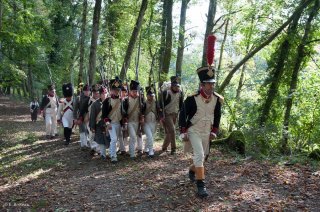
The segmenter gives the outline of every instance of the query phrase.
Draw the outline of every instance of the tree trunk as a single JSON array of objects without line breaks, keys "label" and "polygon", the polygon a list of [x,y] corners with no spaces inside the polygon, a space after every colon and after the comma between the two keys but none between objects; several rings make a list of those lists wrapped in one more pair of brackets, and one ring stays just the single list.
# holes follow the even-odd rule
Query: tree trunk
[{"label": "tree trunk", "polygon": [[162,24],[161,22],[161,36],[160,40],[161,40],[159,52],[159,73],[158,71],[159,77],[159,87],[165,79],[162,75],[161,77],[163,70],[163,60],[165,52],[166,39],[166,35],[167,19],[166,12],[167,14],[167,2],[168,1],[164,0],[163,3]]},{"label": "tree trunk", "polygon": [[2,24],[3,10],[3,4],[2,0],[0,0],[0,31],[2,31]]},{"label": "tree trunk", "polygon": [[23,92],[25,97],[28,96],[28,81],[26,80],[24,80],[22,86]]},{"label": "tree trunk", "polygon": [[80,53],[79,58],[80,56],[79,63],[79,67],[78,82],[78,86],[83,80],[84,65],[85,49],[85,40],[87,16],[87,6],[88,8],[87,0],[84,0],[83,3],[83,8],[81,24],[80,41]]},{"label": "tree trunk", "polygon": [[244,84],[244,73],[246,69],[246,63],[245,63],[242,68],[239,82],[238,87],[236,91],[235,105],[234,108],[234,118],[231,122],[229,128],[229,132],[232,132],[233,128],[234,124],[235,126],[236,120],[236,116],[237,108],[241,95],[241,91]]},{"label": "tree trunk", "polygon": [[91,44],[90,48],[89,65],[88,73],[89,77],[89,82],[87,82],[91,85],[93,84],[95,80],[94,80],[96,65],[96,57],[97,47],[97,43],[99,32],[100,14],[101,10],[101,6],[102,0],[96,0],[95,7],[94,6],[93,23],[92,29]]},{"label": "tree trunk", "polygon": [[297,48],[297,55],[294,66],[291,79],[290,88],[288,92],[288,94],[286,102],[286,108],[283,125],[283,137],[282,141],[281,150],[283,153],[287,153],[288,147],[289,126],[289,122],[290,118],[294,95],[297,88],[298,80],[298,75],[302,65],[304,57],[306,56],[306,48],[305,48],[309,39],[309,36],[311,32],[311,24],[314,19],[317,15],[319,11],[319,0],[315,0],[315,4],[312,10],[311,11],[305,27],[305,32],[300,44]]},{"label": "tree trunk", "polygon": [[290,16],[286,22],[284,23],[272,34],[263,42],[248,54],[239,62],[235,65],[235,66],[229,73],[223,82],[220,86],[218,90],[219,93],[222,93],[227,85],[229,84],[234,74],[241,66],[258,52],[274,40],[282,31],[284,29],[290,24],[295,17],[300,16],[301,12],[314,0],[306,0],[301,3],[297,8],[294,13]]},{"label": "tree trunk", "polygon": [[224,48],[228,33],[229,19],[230,18],[227,18],[225,28],[224,36],[223,40],[221,44],[220,53],[218,67],[215,74],[216,78],[216,89],[218,89],[218,85],[219,75],[221,69],[223,56]]},{"label": "tree trunk", "polygon": [[179,37],[177,54],[176,67],[176,75],[181,76],[182,72],[182,64],[184,51],[185,45],[185,30],[186,14],[188,3],[191,1],[189,0],[182,0],[181,7],[180,17],[179,32]]},{"label": "tree trunk", "polygon": [[117,58],[114,51],[114,39],[116,36],[117,31],[118,33],[118,25],[117,25],[119,14],[118,10],[117,10],[112,7],[115,2],[116,1],[108,0],[108,5],[107,3],[105,22],[106,24],[105,29],[107,30],[106,33],[107,50],[105,54],[103,56],[103,61],[109,61],[107,62],[106,75],[106,79],[110,79],[113,75],[117,75],[120,74],[116,72],[117,62]]},{"label": "tree trunk", "polygon": [[[0,0],[0,34],[2,31],[2,24],[3,10],[3,4],[2,0]],[[0,64],[2,61],[2,44],[0,40]]]},{"label": "tree trunk", "polygon": [[141,5],[137,21],[133,30],[131,36],[126,52],[125,58],[122,66],[120,75],[120,79],[125,79],[127,72],[127,70],[130,65],[131,58],[134,48],[136,40],[139,36],[139,32],[141,28],[143,21],[144,15],[147,8],[148,2],[148,0],[143,0]]},{"label": "tree trunk", "polygon": [[29,63],[27,67],[28,69],[28,76],[29,92],[30,98],[35,97],[35,94],[33,82],[33,76],[31,68],[31,66]]},{"label": "tree trunk", "polygon": [[287,63],[289,53],[291,48],[290,38],[297,32],[298,22],[300,18],[302,13],[301,13],[295,17],[289,28],[286,39],[284,40],[279,49],[280,50],[274,53],[278,55],[277,61],[275,67],[273,71],[272,81],[268,91],[266,100],[262,106],[262,112],[260,117],[260,121],[259,123],[261,127],[264,126],[268,118],[271,108],[273,101],[276,97],[278,93],[278,89],[280,82],[282,76],[284,72],[284,68],[286,61]]},{"label": "tree trunk", "polygon": [[212,33],[214,25],[215,13],[216,15],[217,0],[210,0],[208,11],[207,19],[206,30],[204,40],[203,52],[202,61],[202,66],[206,66],[207,64],[206,49],[207,51],[207,39],[208,35]]},{"label": "tree trunk", "polygon": [[169,72],[170,63],[171,59],[172,47],[172,41],[173,27],[172,22],[173,24],[172,18],[173,0],[167,0],[167,4],[166,17],[167,21],[166,22],[166,35],[165,39],[166,39],[165,49],[163,59],[162,76],[163,78],[161,79],[166,79]]},{"label": "tree trunk", "polygon": [[[246,64],[248,63],[244,63],[242,68],[239,82],[238,87],[236,92],[236,96],[234,110],[234,114],[236,114],[238,109],[238,105],[241,95],[241,91],[244,84],[244,74],[246,70]],[[249,52],[252,37],[254,25],[254,15],[253,15],[251,20],[250,27],[248,33],[245,34],[246,48],[245,54],[248,54]],[[232,120],[230,125],[229,128],[229,132],[231,132],[233,128],[234,125],[236,125],[236,115],[234,115],[234,119]],[[237,125],[236,127],[238,127]],[[229,22],[229,19],[228,20]],[[227,34],[227,31],[226,32]],[[219,64],[220,66],[220,63]]]}]

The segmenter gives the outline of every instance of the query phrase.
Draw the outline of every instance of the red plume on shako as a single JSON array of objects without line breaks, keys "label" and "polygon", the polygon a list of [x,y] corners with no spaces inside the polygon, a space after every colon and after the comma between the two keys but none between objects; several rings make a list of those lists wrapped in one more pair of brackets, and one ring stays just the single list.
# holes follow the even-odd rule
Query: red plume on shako
[{"label": "red plume on shako", "polygon": [[201,67],[197,69],[197,73],[199,78],[202,83],[205,82],[209,82],[213,83],[216,82],[215,77],[215,71],[213,67],[214,57],[214,47],[216,39],[217,38],[213,35],[209,35],[207,41],[207,52],[206,57],[207,55],[207,66]]},{"label": "red plume on shako", "polygon": [[209,35],[208,37],[207,46],[207,60],[208,66],[212,66],[213,65],[214,55],[214,47],[216,39],[217,38],[213,35]]}]

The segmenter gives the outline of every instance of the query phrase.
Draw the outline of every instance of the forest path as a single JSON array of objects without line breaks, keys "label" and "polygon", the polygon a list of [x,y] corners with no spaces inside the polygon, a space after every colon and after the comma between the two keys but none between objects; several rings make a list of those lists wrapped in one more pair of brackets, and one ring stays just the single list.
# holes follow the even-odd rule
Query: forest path
[{"label": "forest path", "polygon": [[[288,166],[249,159],[244,159],[236,155],[223,153],[217,149],[211,149],[212,153],[206,165],[206,184],[210,196],[203,200],[195,197],[195,185],[189,182],[187,174],[190,158],[182,153],[181,147],[175,156],[168,155],[160,156],[150,159],[145,156],[135,161],[130,160],[127,156],[119,157],[119,163],[114,165],[109,161],[103,161],[97,156],[90,156],[89,151],[81,151],[78,141],[78,129],[72,137],[72,143],[65,148],[62,136],[55,139],[46,140],[44,134],[45,128],[43,118],[39,117],[37,122],[31,122],[28,105],[24,103],[11,100],[7,97],[0,96],[0,210],[21,211],[37,210],[52,211],[138,211],[251,211],[255,210],[318,211],[320,207],[320,171],[308,164],[296,164]],[[156,145],[156,150],[160,150],[162,140],[157,140]]]}]

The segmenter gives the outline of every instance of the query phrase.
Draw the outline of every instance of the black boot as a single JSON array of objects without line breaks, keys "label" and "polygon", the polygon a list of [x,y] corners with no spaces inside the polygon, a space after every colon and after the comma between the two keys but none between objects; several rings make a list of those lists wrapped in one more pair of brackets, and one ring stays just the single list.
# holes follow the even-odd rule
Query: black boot
[{"label": "black boot", "polygon": [[190,169],[188,175],[191,182],[194,183],[195,181],[195,172],[191,170]]},{"label": "black boot", "polygon": [[197,190],[198,188],[197,192],[197,196],[201,198],[204,198],[208,196],[207,190],[206,189],[205,184],[203,180],[197,180],[196,185],[197,183]]}]

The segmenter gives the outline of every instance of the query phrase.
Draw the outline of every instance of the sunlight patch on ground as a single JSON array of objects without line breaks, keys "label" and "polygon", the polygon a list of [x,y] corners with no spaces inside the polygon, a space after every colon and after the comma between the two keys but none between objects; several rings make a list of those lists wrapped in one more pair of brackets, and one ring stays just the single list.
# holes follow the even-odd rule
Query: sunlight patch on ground
[{"label": "sunlight patch on ground", "polygon": [[36,179],[41,175],[49,172],[53,169],[52,168],[44,170],[42,168],[38,170],[21,178],[13,183],[8,183],[2,186],[0,186],[0,192],[4,192],[15,187],[28,182],[32,180]]},{"label": "sunlight patch on ground", "polygon": [[293,185],[297,184],[299,177],[299,173],[296,172],[292,170],[286,169],[281,168],[283,167],[276,166],[275,168],[270,171],[273,173],[272,181],[273,181],[280,184],[289,185]]},{"label": "sunlight patch on ground", "polygon": [[267,195],[272,193],[270,189],[264,189],[258,186],[250,184],[245,184],[240,188],[233,191],[232,191],[230,195],[231,199],[238,201],[242,201],[253,202],[260,201],[261,198],[267,198]]}]

